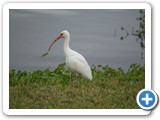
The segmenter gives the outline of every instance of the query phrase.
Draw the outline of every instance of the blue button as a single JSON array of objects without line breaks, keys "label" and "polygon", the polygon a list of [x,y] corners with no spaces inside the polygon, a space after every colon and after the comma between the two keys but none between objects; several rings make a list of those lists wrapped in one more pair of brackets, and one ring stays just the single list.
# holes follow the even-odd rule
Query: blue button
[{"label": "blue button", "polygon": [[140,91],[137,96],[137,102],[139,106],[143,109],[148,110],[153,108],[153,106],[154,108],[157,103],[157,94],[152,90],[148,90],[144,89]]}]

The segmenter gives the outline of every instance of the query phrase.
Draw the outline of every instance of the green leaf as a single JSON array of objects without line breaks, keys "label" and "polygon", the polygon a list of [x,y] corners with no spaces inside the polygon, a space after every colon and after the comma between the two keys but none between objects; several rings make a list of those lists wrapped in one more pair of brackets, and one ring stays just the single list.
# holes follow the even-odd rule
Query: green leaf
[{"label": "green leaf", "polygon": [[144,29],[144,23],[142,22],[140,22],[140,28]]},{"label": "green leaf", "polygon": [[48,52],[44,54],[40,57],[43,57],[49,54],[48,53]]}]

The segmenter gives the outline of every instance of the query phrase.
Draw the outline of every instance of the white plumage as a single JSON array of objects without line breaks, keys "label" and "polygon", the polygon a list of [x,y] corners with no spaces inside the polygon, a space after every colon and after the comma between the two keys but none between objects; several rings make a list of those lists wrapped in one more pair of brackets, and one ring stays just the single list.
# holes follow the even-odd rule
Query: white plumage
[{"label": "white plumage", "polygon": [[73,50],[69,47],[70,38],[70,34],[67,30],[63,30],[65,31],[62,31],[58,37],[52,42],[48,50],[49,52],[51,47],[57,40],[61,39],[59,38],[64,38],[64,52],[66,60],[66,66],[73,71],[77,73],[79,73],[87,79],[92,80],[92,73],[90,67],[85,59],[82,55],[77,52]]}]

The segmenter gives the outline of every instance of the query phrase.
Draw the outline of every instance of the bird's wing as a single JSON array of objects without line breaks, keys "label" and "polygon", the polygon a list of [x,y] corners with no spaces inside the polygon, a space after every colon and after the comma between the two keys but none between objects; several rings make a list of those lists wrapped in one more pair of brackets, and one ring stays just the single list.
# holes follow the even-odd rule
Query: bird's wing
[{"label": "bird's wing", "polygon": [[83,56],[79,57],[81,56],[77,57],[76,57],[73,62],[74,66],[74,70],[79,73],[81,74],[86,78],[92,80],[92,75],[90,67],[84,57]]},{"label": "bird's wing", "polygon": [[[78,53],[78,54],[75,54],[69,57],[68,63],[70,64],[69,67],[71,67],[72,69],[78,72],[80,68],[82,69],[84,67],[86,68],[86,67],[89,67],[89,66],[86,60],[85,59],[81,54]],[[82,67],[82,68],[81,67]],[[79,68],[79,69],[78,68]]]},{"label": "bird's wing", "polygon": [[75,55],[75,59],[80,62],[84,64],[88,65],[87,61],[86,60],[82,55],[78,53],[78,54]]}]

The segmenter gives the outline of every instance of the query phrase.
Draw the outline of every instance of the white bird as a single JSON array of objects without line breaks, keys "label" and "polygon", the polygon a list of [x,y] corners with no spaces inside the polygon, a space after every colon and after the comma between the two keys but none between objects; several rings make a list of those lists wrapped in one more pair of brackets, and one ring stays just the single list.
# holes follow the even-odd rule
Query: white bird
[{"label": "white bird", "polygon": [[[61,38],[64,38],[64,52],[66,61],[66,65],[70,70],[80,74],[87,79],[92,80],[93,76],[92,78],[92,73],[90,67],[85,59],[82,55],[75,51],[71,49],[69,45],[70,39],[70,34],[67,30],[63,30],[57,38],[55,39],[54,40],[49,47],[48,52],[49,52],[53,44]],[[71,76],[70,78],[70,83],[71,81]]]}]

